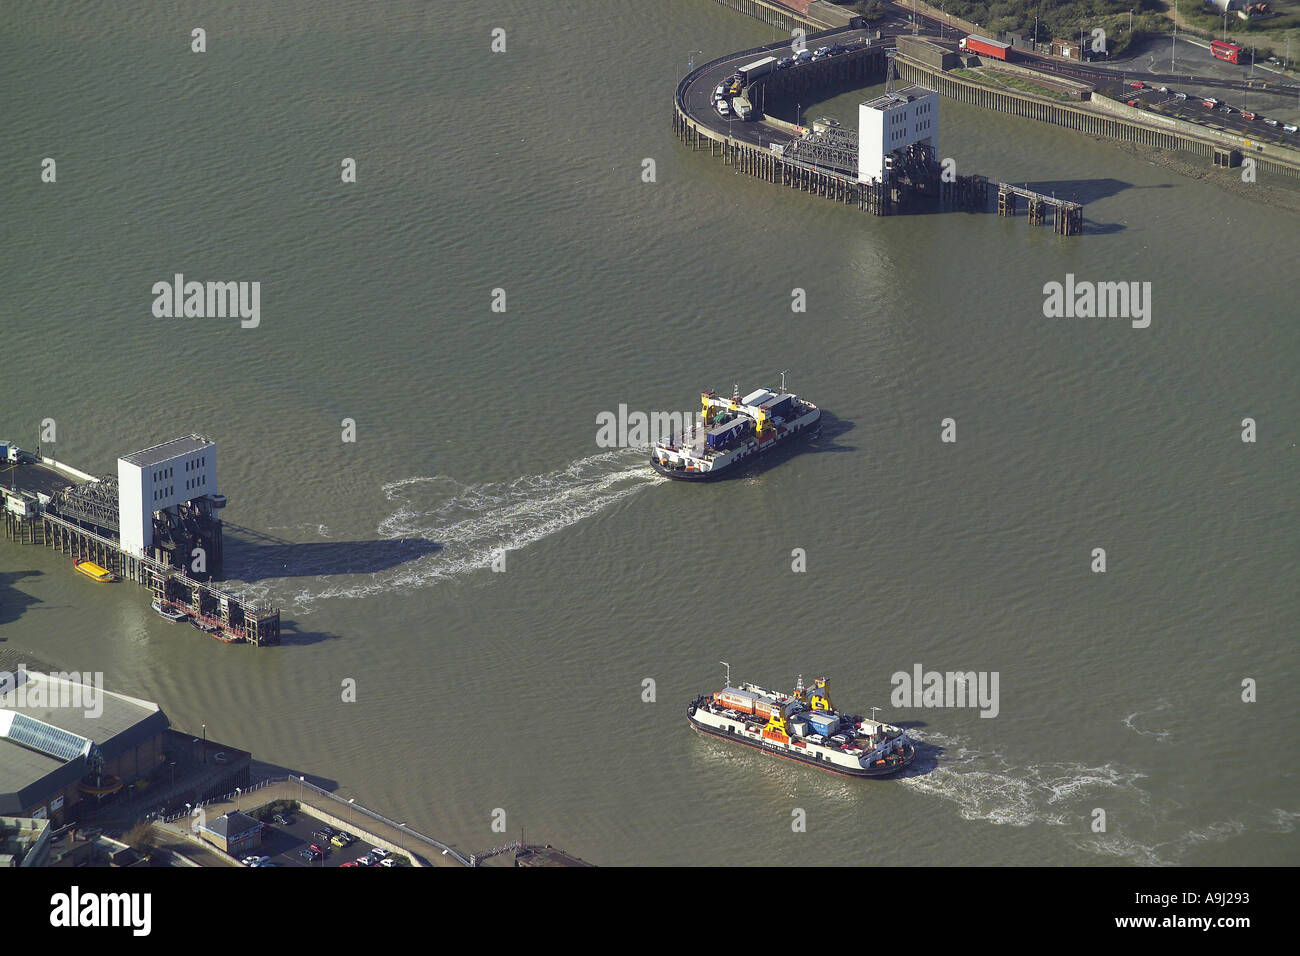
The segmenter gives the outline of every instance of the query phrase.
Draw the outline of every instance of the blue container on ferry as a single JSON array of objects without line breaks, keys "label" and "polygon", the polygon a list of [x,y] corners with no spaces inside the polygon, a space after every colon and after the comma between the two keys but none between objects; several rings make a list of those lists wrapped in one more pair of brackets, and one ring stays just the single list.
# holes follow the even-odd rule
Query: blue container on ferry
[{"label": "blue container on ferry", "polygon": [[810,711],[799,715],[810,723],[817,734],[828,737],[837,733],[840,727],[840,718],[836,715],[814,711]]}]

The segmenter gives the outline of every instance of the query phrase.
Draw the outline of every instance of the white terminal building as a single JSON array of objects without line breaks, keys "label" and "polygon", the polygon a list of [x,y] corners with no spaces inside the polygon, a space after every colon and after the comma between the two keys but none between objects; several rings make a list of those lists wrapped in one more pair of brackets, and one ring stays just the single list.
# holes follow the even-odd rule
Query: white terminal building
[{"label": "white terminal building", "polygon": [[162,443],[118,459],[118,474],[120,545],[123,550],[135,555],[144,555],[154,544],[154,516],[188,502],[210,497],[213,508],[224,506],[224,497],[217,492],[217,450],[214,442],[195,434]]},{"label": "white terminal building", "polygon": [[912,143],[925,143],[937,150],[939,93],[918,86],[910,86],[859,104],[859,182],[879,181],[883,179],[887,157],[893,152],[904,149]]}]

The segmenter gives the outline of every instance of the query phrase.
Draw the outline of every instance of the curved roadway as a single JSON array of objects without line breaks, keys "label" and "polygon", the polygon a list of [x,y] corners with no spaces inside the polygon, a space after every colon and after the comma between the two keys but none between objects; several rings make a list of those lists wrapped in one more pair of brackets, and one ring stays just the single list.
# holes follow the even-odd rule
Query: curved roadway
[{"label": "curved roadway", "polygon": [[[679,93],[679,101],[682,108],[697,124],[738,141],[762,148],[774,140],[787,141],[790,133],[779,133],[776,129],[761,122],[745,121],[720,116],[711,103],[715,89],[734,75],[739,67],[768,55],[780,58],[791,55],[790,41],[784,40],[758,49],[730,55],[697,68],[685,77]],[[851,46],[864,45],[871,37],[873,30],[848,27],[809,35],[805,42],[809,50],[836,44]],[[792,65],[789,70],[819,70],[826,60]]]}]

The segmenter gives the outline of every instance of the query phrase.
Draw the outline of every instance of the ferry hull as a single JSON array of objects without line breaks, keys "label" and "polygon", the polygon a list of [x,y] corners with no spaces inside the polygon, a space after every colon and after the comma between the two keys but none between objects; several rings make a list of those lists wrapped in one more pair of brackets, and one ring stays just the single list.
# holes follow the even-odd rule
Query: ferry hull
[{"label": "ferry hull", "polygon": [[729,474],[733,469],[727,468],[716,471],[699,472],[701,471],[687,472],[683,470],[675,470],[666,468],[660,464],[657,456],[651,455],[650,463],[654,471],[662,476],[673,480],[697,482],[703,482],[717,480]]},{"label": "ferry hull", "polygon": [[797,444],[817,436],[820,432],[822,423],[819,415],[818,419],[805,430],[781,440],[771,442],[765,447],[761,447],[757,454],[731,465],[707,471],[686,471],[682,469],[670,469],[661,465],[656,454],[652,453],[649,460],[654,471],[662,476],[673,480],[695,482],[713,481],[750,473],[756,465],[773,463],[782,459],[780,454],[771,454],[783,450],[792,450]]},{"label": "ferry hull", "polygon": [[879,769],[867,768],[855,770],[838,766],[763,745],[759,742],[740,736],[725,733],[698,722],[688,710],[687,715],[688,723],[697,731],[704,735],[740,744],[767,754],[840,775],[855,778],[882,778],[894,775],[909,766],[915,758],[915,746],[909,742],[904,745],[904,753],[901,761]]}]

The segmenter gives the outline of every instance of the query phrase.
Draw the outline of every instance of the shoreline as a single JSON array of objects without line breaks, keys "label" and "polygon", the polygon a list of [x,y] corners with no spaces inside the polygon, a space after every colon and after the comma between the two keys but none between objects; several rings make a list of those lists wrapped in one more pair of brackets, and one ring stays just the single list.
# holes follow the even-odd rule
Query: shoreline
[{"label": "shoreline", "polygon": [[1193,180],[1202,182],[1238,197],[1272,207],[1280,207],[1291,212],[1300,212],[1300,185],[1273,174],[1261,173],[1254,183],[1241,180],[1241,167],[1230,169],[1203,166],[1184,158],[1179,152],[1134,143],[1117,141],[1101,137],[1090,137],[1096,141],[1117,147],[1127,155]]}]

